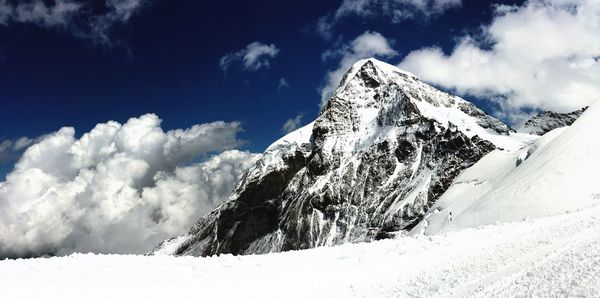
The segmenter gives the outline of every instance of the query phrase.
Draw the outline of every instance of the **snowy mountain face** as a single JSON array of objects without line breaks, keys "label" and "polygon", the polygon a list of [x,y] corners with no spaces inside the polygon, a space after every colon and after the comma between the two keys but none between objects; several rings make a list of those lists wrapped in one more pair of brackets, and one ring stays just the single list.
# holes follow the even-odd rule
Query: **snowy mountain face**
[{"label": "snowy mountain face", "polygon": [[400,231],[414,227],[445,192],[460,173],[477,162],[488,153],[498,148],[516,150],[524,145],[518,138],[510,137],[511,129],[498,120],[487,115],[467,101],[440,91],[422,82],[413,75],[376,60],[368,59],[357,62],[347,73],[339,87],[314,122],[282,138],[270,146],[259,160],[249,171],[226,202],[210,214],[200,219],[187,235],[165,241],[155,249],[154,254],[166,254],[202,256],[225,253],[240,254],[265,253],[334,245],[349,242],[362,242],[389,237]]},{"label": "snowy mountain face", "polygon": [[568,113],[560,113],[552,112],[548,111],[535,116],[528,120],[520,130],[519,128],[519,132],[532,134],[541,136],[548,132],[558,128],[572,125],[586,110],[588,108],[586,107],[582,109]]},{"label": "snowy mountain face", "polygon": [[595,104],[588,109],[570,126],[555,129],[534,140],[519,150],[493,151],[457,177],[451,186],[434,205],[422,221],[413,229],[412,234],[432,234],[492,224],[499,222],[516,222],[539,217],[552,216],[572,212],[600,204],[600,186],[597,182],[598,172],[600,168],[600,104]]}]

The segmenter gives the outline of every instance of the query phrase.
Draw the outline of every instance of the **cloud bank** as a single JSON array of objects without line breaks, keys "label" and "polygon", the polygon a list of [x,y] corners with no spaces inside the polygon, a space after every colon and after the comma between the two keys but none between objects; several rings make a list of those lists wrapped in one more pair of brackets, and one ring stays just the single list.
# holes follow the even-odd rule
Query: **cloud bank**
[{"label": "cloud bank", "polygon": [[0,0],[0,26],[8,26],[14,24],[32,24],[46,28],[63,29],[78,37],[92,40],[98,43],[109,44],[111,31],[118,25],[127,23],[133,15],[139,11],[148,1],[142,0],[105,0],[98,5],[89,1],[77,0],[56,0],[52,1],[34,0],[12,1]]},{"label": "cloud bank", "polygon": [[345,18],[354,17],[365,19],[371,19],[375,18],[382,19],[386,19],[395,24],[410,20],[426,21],[430,19],[438,16],[450,9],[456,8],[461,6],[463,0],[344,0],[334,13],[320,18],[317,25],[317,30],[323,37],[330,38],[336,24]]},{"label": "cloud bank", "polygon": [[0,182],[0,257],[37,256],[47,254],[65,255],[74,252],[119,253],[141,253],[150,249],[160,241],[186,232],[199,217],[211,211],[226,198],[245,171],[256,160],[258,155],[234,150],[225,151],[201,163],[190,164],[194,159],[208,154],[234,148],[241,143],[237,136],[241,129],[239,123],[214,122],[165,132],[160,127],[161,121],[156,115],[148,114],[137,118],[133,118],[123,125],[113,121],[100,124],[80,138],[76,138],[74,128],[66,127],[44,137],[26,150],[4,182]]},{"label": "cloud bank", "polygon": [[425,80],[456,91],[461,94],[469,94],[490,99],[500,107],[499,116],[507,117],[514,123],[524,122],[527,109],[552,110],[562,112],[570,111],[592,103],[600,97],[600,2],[595,0],[529,0],[521,6],[496,6],[494,20],[488,25],[483,27],[480,36],[462,36],[452,52],[447,54],[437,47],[424,48],[410,53],[398,66],[418,75]]},{"label": "cloud bank", "polygon": [[339,59],[338,68],[331,70],[326,74],[325,83],[320,89],[321,99],[320,106],[322,107],[326,104],[333,93],[338,87],[343,76],[350,68],[353,64],[359,60],[371,57],[380,57],[389,58],[397,55],[397,53],[392,47],[393,42],[387,39],[378,32],[366,31],[350,42],[337,47],[333,50],[325,51],[322,56],[323,60],[335,59]]},{"label": "cloud bank", "polygon": [[227,54],[220,59],[220,66],[223,71],[226,72],[235,64],[239,64],[242,69],[249,71],[256,71],[261,69],[270,67],[271,60],[279,54],[280,50],[273,44],[265,44],[258,42],[253,42],[238,51]]}]

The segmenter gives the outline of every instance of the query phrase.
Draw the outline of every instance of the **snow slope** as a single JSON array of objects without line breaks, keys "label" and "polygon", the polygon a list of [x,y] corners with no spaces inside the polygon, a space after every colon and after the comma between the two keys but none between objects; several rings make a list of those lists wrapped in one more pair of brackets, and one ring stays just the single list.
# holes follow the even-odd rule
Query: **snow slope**
[{"label": "snow slope", "polygon": [[600,297],[600,269],[600,206],[596,205],[573,213],[515,223],[494,225],[430,236],[404,237],[371,243],[351,244],[266,255],[255,255],[236,257],[229,255],[205,258],[158,256],[77,255],[59,258],[0,261],[0,289],[3,297],[247,297],[487,297],[541,296]]},{"label": "snow slope", "polygon": [[548,133],[531,144],[518,151],[493,151],[457,177],[453,184],[431,209],[425,220],[420,223],[412,232],[429,234],[438,232],[501,222],[520,221],[529,217],[537,217],[573,211],[595,203],[600,197],[600,184],[597,180],[600,163],[600,105],[596,104],[590,108],[570,127],[559,128]]}]

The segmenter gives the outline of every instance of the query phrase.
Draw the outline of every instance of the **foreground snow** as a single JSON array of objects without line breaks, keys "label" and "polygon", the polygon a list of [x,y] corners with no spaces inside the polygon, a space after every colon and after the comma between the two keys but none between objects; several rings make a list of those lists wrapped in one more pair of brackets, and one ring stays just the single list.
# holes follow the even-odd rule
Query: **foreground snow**
[{"label": "foreground snow", "polygon": [[268,255],[236,257],[230,255],[206,258],[155,256],[81,255],[59,258],[0,261],[0,281],[3,297],[34,297],[49,296],[72,297],[221,297],[344,297],[365,296],[369,297],[412,296],[426,297],[437,296],[577,296],[600,297],[600,229],[600,205],[576,212],[524,222],[481,227],[432,236],[403,237],[399,239]]}]

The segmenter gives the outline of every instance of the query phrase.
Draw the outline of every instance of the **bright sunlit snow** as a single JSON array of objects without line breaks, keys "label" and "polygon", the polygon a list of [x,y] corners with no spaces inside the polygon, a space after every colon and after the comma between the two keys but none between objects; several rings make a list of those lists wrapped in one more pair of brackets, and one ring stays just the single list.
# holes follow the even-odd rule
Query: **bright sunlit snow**
[{"label": "bright sunlit snow", "polygon": [[0,261],[0,278],[3,297],[37,297],[51,295],[65,297],[220,297],[430,297],[549,296],[592,297],[600,295],[600,217],[600,205],[577,212],[529,221],[470,229],[433,236],[405,237],[392,240],[266,255],[237,257],[229,255],[204,258],[157,256],[77,255],[59,258]]}]

